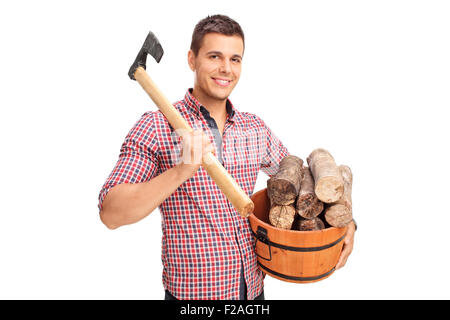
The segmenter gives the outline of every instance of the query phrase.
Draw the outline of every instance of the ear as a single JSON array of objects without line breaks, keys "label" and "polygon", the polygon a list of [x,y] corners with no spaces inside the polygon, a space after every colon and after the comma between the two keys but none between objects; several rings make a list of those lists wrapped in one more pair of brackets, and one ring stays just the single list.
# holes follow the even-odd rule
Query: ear
[{"label": "ear", "polygon": [[189,66],[192,71],[195,71],[195,60],[196,58],[194,52],[191,50],[189,50],[188,55],[188,62]]}]

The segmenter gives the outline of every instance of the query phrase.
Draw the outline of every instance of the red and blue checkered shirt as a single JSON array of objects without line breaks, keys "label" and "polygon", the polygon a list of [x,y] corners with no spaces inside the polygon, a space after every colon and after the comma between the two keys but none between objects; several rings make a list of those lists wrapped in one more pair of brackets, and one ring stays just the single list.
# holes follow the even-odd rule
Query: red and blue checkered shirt
[{"label": "red and blue checkered shirt", "polygon": [[[240,274],[242,265],[247,289],[247,299],[254,299],[262,292],[264,275],[258,267],[254,247],[254,242],[248,219],[243,219],[201,166],[195,175],[180,185],[177,190],[162,203],[159,208],[162,216],[162,247],[163,281],[164,288],[178,299],[218,299],[227,300],[239,298]],[[257,115],[236,110],[228,99],[227,104],[228,114],[222,137],[218,139],[210,122],[212,118],[205,115],[206,110],[188,90],[184,99],[173,105],[194,129],[202,128],[216,148],[216,153],[226,169],[246,193],[251,197],[260,169],[270,177],[277,172],[280,161],[290,153]],[[108,191],[117,184],[145,182],[173,167],[180,161],[179,157],[182,146],[181,137],[176,134],[164,116],[160,111],[151,111],[144,114],[127,135],[122,145],[117,163],[101,189],[99,196],[99,210]]]}]

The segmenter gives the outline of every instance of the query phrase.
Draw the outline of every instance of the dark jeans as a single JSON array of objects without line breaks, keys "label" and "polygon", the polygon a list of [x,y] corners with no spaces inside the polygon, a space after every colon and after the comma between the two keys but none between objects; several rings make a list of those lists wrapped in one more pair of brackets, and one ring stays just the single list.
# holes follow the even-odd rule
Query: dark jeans
[{"label": "dark jeans", "polygon": [[[179,300],[175,298],[170,292],[166,290],[165,292],[165,296],[164,300]],[[264,290],[263,290],[260,295],[255,298],[254,300],[265,300],[264,295]]]}]

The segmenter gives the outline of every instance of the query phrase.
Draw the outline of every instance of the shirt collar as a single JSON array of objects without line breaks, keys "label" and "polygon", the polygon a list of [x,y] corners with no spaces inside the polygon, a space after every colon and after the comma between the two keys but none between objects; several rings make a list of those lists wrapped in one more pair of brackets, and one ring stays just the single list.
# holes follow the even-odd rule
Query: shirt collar
[{"label": "shirt collar", "polygon": [[[207,115],[209,116],[209,112],[192,94],[193,89],[191,88],[189,89],[188,89],[184,99],[185,103],[189,108],[191,110],[192,110],[199,118],[200,114]],[[227,117],[227,121],[231,121],[232,122],[234,121],[235,109],[230,100],[228,98],[226,104]]]}]

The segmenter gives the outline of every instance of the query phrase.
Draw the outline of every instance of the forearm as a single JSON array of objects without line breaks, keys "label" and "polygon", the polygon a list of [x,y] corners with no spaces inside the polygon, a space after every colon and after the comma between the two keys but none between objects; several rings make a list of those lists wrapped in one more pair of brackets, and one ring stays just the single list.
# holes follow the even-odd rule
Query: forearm
[{"label": "forearm", "polygon": [[110,190],[103,201],[103,207],[100,213],[100,217],[103,223],[110,229],[115,229],[121,226],[134,223],[142,219],[148,215],[166,199],[185,181],[189,178],[192,173],[187,172],[178,165],[168,170],[147,182],[133,184],[127,183],[117,185]]}]

